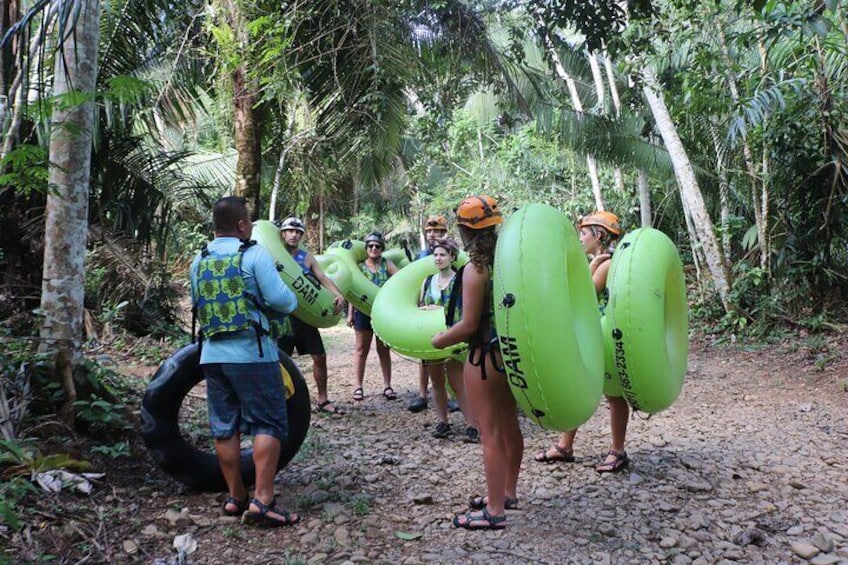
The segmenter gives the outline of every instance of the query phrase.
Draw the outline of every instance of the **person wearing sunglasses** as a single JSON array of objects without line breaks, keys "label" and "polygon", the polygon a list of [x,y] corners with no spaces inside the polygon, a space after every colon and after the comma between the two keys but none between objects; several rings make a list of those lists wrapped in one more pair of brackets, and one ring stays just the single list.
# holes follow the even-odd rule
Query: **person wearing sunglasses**
[{"label": "person wearing sunglasses", "polygon": [[[329,400],[327,388],[328,374],[325,348],[318,329],[292,316],[291,321],[292,333],[279,339],[278,346],[290,357],[296,348],[299,355],[309,354],[313,362],[313,375],[317,389],[317,411],[333,415],[342,414],[341,410]],[[280,236],[285,248],[307,275],[313,275],[321,284],[335,295],[334,305],[336,314],[342,311],[345,301],[343,295],[334,283],[322,270],[313,255],[299,246],[306,230],[304,222],[296,217],[288,217],[280,225]]]},{"label": "person wearing sunglasses", "polygon": [[[355,350],[354,355],[355,377],[355,389],[353,395],[354,401],[360,401],[364,399],[363,383],[366,363],[374,333],[371,323],[371,318],[350,305],[348,313],[348,325],[355,329]],[[383,257],[384,241],[382,235],[378,232],[372,232],[365,238],[366,250],[366,259],[358,265],[363,274],[377,286],[381,286],[399,270],[393,262]],[[398,397],[391,385],[391,360],[388,347],[377,337],[376,344],[384,384],[383,397],[388,400],[393,400]]]}]

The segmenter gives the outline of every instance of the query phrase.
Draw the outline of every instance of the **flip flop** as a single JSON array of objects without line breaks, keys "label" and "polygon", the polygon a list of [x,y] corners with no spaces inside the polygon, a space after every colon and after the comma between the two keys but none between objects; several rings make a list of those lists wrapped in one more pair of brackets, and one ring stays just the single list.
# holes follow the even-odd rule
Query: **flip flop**
[{"label": "flip flop", "polygon": [[361,387],[356,389],[355,390],[353,394],[353,400],[358,401],[362,401],[364,398],[364,392],[362,388]]},{"label": "flip flop", "polygon": [[396,392],[390,386],[385,388],[383,392],[383,396],[388,400],[394,400],[398,397],[397,396]]},{"label": "flip flop", "polygon": [[556,444],[552,447],[559,455],[549,456],[548,453],[549,449],[538,453],[535,456],[535,461],[548,464],[556,462],[565,462],[570,463],[576,461],[572,450],[566,450]]},{"label": "flip flop", "polygon": [[335,405],[329,399],[316,404],[316,411],[319,413],[323,413],[331,415],[343,415],[344,413],[339,407]]}]

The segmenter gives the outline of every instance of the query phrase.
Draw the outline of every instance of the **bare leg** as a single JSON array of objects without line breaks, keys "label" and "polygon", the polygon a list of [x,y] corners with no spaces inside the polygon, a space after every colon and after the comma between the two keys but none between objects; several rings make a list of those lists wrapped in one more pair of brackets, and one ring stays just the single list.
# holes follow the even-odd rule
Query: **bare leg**
[{"label": "bare leg", "polygon": [[472,414],[471,407],[465,392],[465,387],[463,377],[463,368],[462,364],[454,359],[446,361],[445,369],[447,374],[447,378],[455,394],[457,402],[468,426],[477,427],[476,421]]},{"label": "bare leg", "polygon": [[570,462],[574,461],[573,456],[573,448],[574,440],[578,429],[575,429],[561,434],[556,444],[544,451],[537,453],[535,457],[536,461],[548,463],[558,461]]},{"label": "bare leg", "polygon": [[628,463],[628,459],[625,453],[625,443],[626,431],[629,415],[629,406],[624,398],[620,397],[607,397],[610,412],[611,434],[611,446],[610,451],[602,462],[596,466],[596,471],[601,472],[614,472],[624,468]]},{"label": "bare leg", "polygon": [[466,362],[464,372],[465,389],[472,402],[472,409],[479,424],[486,480],[487,510],[491,516],[500,516],[504,514],[504,498],[508,489],[510,497],[515,497],[516,485],[523,453],[523,441],[518,423],[515,402],[504,375],[490,369],[487,380],[482,380],[479,367],[475,367]]},{"label": "bare leg", "polygon": [[384,388],[391,388],[391,381],[392,377],[391,368],[391,360],[390,351],[383,341],[378,338],[376,340],[376,348],[381,368],[384,386]]},{"label": "bare leg", "polygon": [[311,357],[313,362],[313,366],[312,370],[317,389],[318,403],[320,404],[328,400],[328,393],[327,389],[328,381],[328,375],[326,358],[326,354],[312,354]]},{"label": "bare leg", "polygon": [[423,364],[419,364],[419,389],[418,393],[420,398],[427,398],[428,388],[428,374]]},{"label": "bare leg", "polygon": [[611,449],[618,452],[623,452],[625,448],[625,441],[629,415],[629,406],[623,397],[608,397],[610,412],[611,433],[612,439]]},{"label": "bare leg", "polygon": [[507,385],[505,397],[501,400],[504,406],[510,406],[509,410],[504,412],[504,433],[502,441],[506,455],[507,465],[507,471],[505,479],[504,491],[505,497],[517,498],[517,484],[524,451],[524,441],[519,425],[517,409],[514,397]]},{"label": "bare leg", "polygon": [[367,358],[370,349],[373,332],[369,331],[357,330],[355,334],[354,370],[355,374],[355,388],[363,388],[364,376]]},{"label": "bare leg", "polygon": [[247,492],[245,487],[241,478],[240,465],[240,458],[241,454],[240,443],[240,436],[237,434],[232,437],[225,439],[215,439],[215,445],[216,453],[221,470],[228,488],[229,496],[237,500],[242,501],[247,498]]},{"label": "bare leg", "polygon": [[408,408],[411,412],[416,413],[426,409],[427,405],[428,379],[428,373],[423,363],[419,363],[419,384],[418,395],[409,403]]},{"label": "bare leg", "polygon": [[426,367],[427,372],[433,389],[433,399],[438,421],[443,423],[447,423],[448,419],[447,405],[448,399],[445,383],[445,366],[442,364],[433,364]]},{"label": "bare leg", "polygon": [[[254,437],[254,463],[256,471],[256,482],[254,498],[266,505],[270,505],[274,499],[274,479],[281,446],[280,441],[275,437],[263,434],[259,434]],[[281,520],[286,518],[277,512],[268,512],[268,517]],[[251,503],[250,512],[259,512],[260,510],[256,505]],[[291,514],[290,520],[297,521],[297,515]]]}]

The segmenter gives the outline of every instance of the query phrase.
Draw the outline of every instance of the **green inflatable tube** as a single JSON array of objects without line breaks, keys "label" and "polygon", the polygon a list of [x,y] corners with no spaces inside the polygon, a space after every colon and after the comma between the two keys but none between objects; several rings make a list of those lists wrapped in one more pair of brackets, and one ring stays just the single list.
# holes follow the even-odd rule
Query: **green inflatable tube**
[{"label": "green inflatable tube", "polygon": [[671,406],[679,395],[687,369],[688,343],[688,314],[684,276],[681,262],[675,245],[664,233],[652,228],[640,228],[627,234],[616,248],[608,277],[610,299],[605,312],[610,322],[605,338],[610,341],[613,350],[618,382],[625,398],[634,409],[649,413],[659,412]]},{"label": "green inflatable tube", "polygon": [[351,274],[351,281],[347,290],[343,291],[345,298],[359,311],[370,316],[373,304],[380,288],[372,282],[361,272],[358,263],[365,260],[366,256],[364,242],[346,240],[339,242],[334,242],[327,250],[325,255],[337,258]]},{"label": "green inflatable tube", "polygon": [[601,328],[604,339],[604,377],[603,392],[606,396],[615,397],[620,397],[624,395],[618,380],[618,375],[615,363],[615,357],[614,344],[612,338],[612,323],[609,316],[601,315]]},{"label": "green inflatable tube", "polygon": [[[380,288],[361,272],[359,263],[365,261],[367,255],[364,241],[350,239],[334,242],[327,250],[325,255],[334,257],[351,273],[351,282],[345,291],[341,289],[346,299],[359,311],[370,316],[373,305]],[[391,261],[400,269],[410,263],[404,251],[398,247],[383,252],[383,257]]]},{"label": "green inflatable tube", "polygon": [[[264,219],[254,222],[252,238],[267,249],[276,263],[281,278],[297,296],[298,306],[293,315],[302,321],[317,328],[325,328],[337,325],[343,313],[336,314],[334,310],[334,294],[323,287],[317,279],[304,273],[301,267],[286,250],[279,236],[279,230],[275,224]],[[346,270],[341,266],[331,271],[339,278],[333,278],[333,282],[338,286],[340,291],[344,294]]]},{"label": "green inflatable tube", "polygon": [[[431,360],[443,359],[450,356],[462,359],[462,354],[468,348],[463,344],[447,349],[436,349],[429,342],[436,333],[447,330],[444,308],[425,310],[419,309],[418,304],[421,286],[426,278],[439,272],[431,255],[418,260],[401,269],[384,284],[374,302],[372,310],[372,325],[379,338],[391,349],[402,355],[418,359]],[[463,253],[453,266],[458,267],[467,262],[467,256]]]},{"label": "green inflatable tube", "polygon": [[577,428],[591,417],[598,405],[603,386],[604,354],[598,303],[585,255],[573,227],[563,213],[545,204],[528,204],[509,217],[502,227],[496,248],[494,270],[495,322],[508,381],[518,404],[529,418],[545,428],[565,431]]},{"label": "green inflatable tube", "polygon": [[345,265],[338,257],[324,254],[314,256],[321,269],[336,285],[344,295],[344,290],[350,287],[352,276],[349,270]]}]

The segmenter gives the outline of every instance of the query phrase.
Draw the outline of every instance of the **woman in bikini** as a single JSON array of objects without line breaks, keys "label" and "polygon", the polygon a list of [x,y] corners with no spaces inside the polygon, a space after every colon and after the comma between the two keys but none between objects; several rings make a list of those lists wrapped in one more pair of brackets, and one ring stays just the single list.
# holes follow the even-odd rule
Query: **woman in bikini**
[{"label": "woman in bikini", "polygon": [[[606,282],[614,246],[621,236],[622,232],[617,215],[601,210],[582,219],[579,225],[581,243],[590,261],[590,269],[602,314],[608,300],[608,292]],[[618,472],[628,466],[629,460],[624,448],[626,432],[629,415],[629,407],[625,399],[619,396],[607,396],[610,414],[611,432],[611,446],[605,458],[594,469],[599,473]],[[565,462],[574,462],[573,445],[577,429],[562,433],[558,442],[548,449],[536,454],[535,461],[544,463]]]},{"label": "woman in bikini", "polygon": [[[353,395],[354,401],[360,401],[364,399],[363,385],[366,362],[374,333],[371,324],[371,318],[350,305],[348,312],[348,325],[355,329],[355,347],[354,356],[355,378],[355,389]],[[393,262],[382,257],[384,242],[382,235],[378,232],[371,232],[365,239],[367,257],[364,262],[359,263],[360,270],[370,280],[378,286],[382,285],[399,270]],[[383,397],[388,400],[393,400],[398,397],[391,385],[391,359],[389,350],[383,341],[377,338],[376,347],[381,369],[384,384]]]},{"label": "woman in bikini", "polygon": [[478,425],[483,449],[483,465],[486,482],[486,495],[469,500],[470,510],[453,518],[454,527],[473,530],[490,529],[504,529],[506,525],[505,510],[518,507],[516,490],[524,446],[519,424],[516,404],[504,373],[493,320],[492,270],[497,239],[495,228],[502,220],[497,202],[489,196],[471,196],[462,201],[456,212],[459,232],[471,260],[462,272],[462,319],[447,330],[434,335],[431,343],[438,348],[446,348],[461,342],[469,342],[469,353],[463,369],[465,392]]}]

